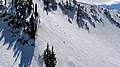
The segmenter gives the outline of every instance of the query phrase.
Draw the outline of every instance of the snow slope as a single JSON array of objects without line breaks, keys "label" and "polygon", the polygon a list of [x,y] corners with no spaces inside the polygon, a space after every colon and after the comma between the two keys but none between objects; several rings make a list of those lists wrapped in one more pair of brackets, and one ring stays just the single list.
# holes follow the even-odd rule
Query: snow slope
[{"label": "snow slope", "polygon": [[111,5],[98,5],[100,6],[110,8],[108,9],[113,9],[120,10],[119,6],[120,8],[120,4],[113,4]]},{"label": "snow slope", "polygon": [[[83,21],[87,22],[89,27],[89,33],[85,28],[85,26],[84,25],[81,29],[76,21],[76,12],[69,12],[69,10],[67,14],[64,14],[63,12],[58,5],[58,7],[57,11],[50,11],[47,16],[46,11],[43,11],[44,4],[43,6],[42,0],[33,0],[35,1],[33,2],[38,4],[38,10],[40,18],[40,23],[38,26],[37,34],[36,37],[36,41],[35,43],[36,47],[34,48],[30,46],[26,45],[23,46],[18,44],[14,44],[15,40],[12,44],[15,45],[9,48],[11,49],[8,49],[10,43],[9,41],[11,40],[6,41],[6,37],[10,38],[8,37],[10,36],[5,36],[2,38],[3,35],[10,35],[7,33],[3,33],[3,32],[7,27],[4,25],[5,23],[0,24],[1,29],[0,30],[1,31],[0,36],[0,67],[45,67],[44,63],[42,58],[39,57],[39,54],[41,57],[43,53],[46,48],[48,42],[50,46],[54,46],[54,51],[56,55],[57,60],[57,64],[56,67],[120,67],[120,45],[119,47],[120,41],[120,28],[116,27],[115,24],[110,21],[110,17],[107,17],[104,13],[103,15],[103,10],[99,9],[100,7],[95,6],[91,7],[91,5],[80,3],[82,5],[87,9],[86,14],[88,14],[89,17],[91,17],[91,21],[95,23],[95,27],[92,25],[91,25],[89,20],[87,19],[83,19]],[[120,18],[119,18],[115,15],[118,14],[120,15],[119,11],[115,10],[109,10],[112,18],[113,18],[117,21],[116,22],[120,23]],[[102,18],[104,23],[100,23],[98,22],[91,16],[92,14],[90,11],[91,8],[95,9],[95,11],[92,11],[97,15],[97,19],[98,19]],[[72,23],[72,24],[68,22],[68,17],[69,17]],[[99,11],[99,10],[102,12],[101,14]],[[16,45],[16,49],[15,51],[15,47]]]}]

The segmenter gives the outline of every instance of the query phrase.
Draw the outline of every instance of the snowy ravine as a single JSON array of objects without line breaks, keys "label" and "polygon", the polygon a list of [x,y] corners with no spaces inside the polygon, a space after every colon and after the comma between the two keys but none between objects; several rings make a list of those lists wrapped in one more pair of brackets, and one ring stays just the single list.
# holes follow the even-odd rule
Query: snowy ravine
[{"label": "snowy ravine", "polygon": [[[82,21],[87,22],[89,29],[89,31],[85,29],[85,26],[80,27],[79,23],[76,20],[76,11],[67,11],[66,9],[67,14],[64,14],[64,12],[60,7],[58,4],[57,8],[57,10],[55,11],[48,12],[48,16],[46,13],[43,9],[44,6],[42,0],[32,0],[35,1],[33,2],[38,4],[38,10],[40,21],[40,22],[38,25],[38,29],[37,29],[35,45],[37,47],[33,47],[28,45],[13,44],[17,41],[13,41],[9,38],[11,38],[7,32],[7,26],[4,25],[7,25],[3,22],[0,22],[0,67],[45,67],[44,63],[42,58],[38,57],[43,55],[43,53],[47,46],[47,43],[49,43],[50,47],[54,46],[54,51],[56,55],[56,58],[57,62],[56,67],[120,67],[120,29],[119,27],[120,25],[117,26],[116,24],[120,24],[120,11],[114,10],[110,10],[106,9],[110,12],[110,16],[104,14],[104,10],[107,8],[97,7],[99,6],[94,6],[87,4],[82,3],[80,2],[79,4],[83,5],[86,10],[85,14],[86,14]],[[8,45],[10,44],[14,45],[11,47]],[[89,11],[92,9],[93,9],[93,14],[92,12]],[[90,23],[94,21],[94,25]],[[62,0],[57,0],[58,3]],[[92,18],[89,21],[88,17]],[[93,17],[93,15],[94,13],[95,17]],[[2,21],[1,17],[0,20],[1,21]],[[69,21],[68,19],[69,16]],[[71,21],[72,23],[69,22]],[[9,50],[8,48],[9,46]]]}]

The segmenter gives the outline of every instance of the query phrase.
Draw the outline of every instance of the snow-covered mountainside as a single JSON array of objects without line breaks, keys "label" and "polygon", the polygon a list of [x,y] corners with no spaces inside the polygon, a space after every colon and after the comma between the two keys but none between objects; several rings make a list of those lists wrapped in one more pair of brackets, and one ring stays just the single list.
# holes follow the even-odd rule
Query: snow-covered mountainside
[{"label": "snow-covered mountainside", "polygon": [[113,9],[120,10],[119,6],[120,8],[120,4],[114,4],[112,5],[100,5],[98,6],[106,7],[110,9]]},{"label": "snow-covered mountainside", "polygon": [[[8,16],[4,16],[0,13],[0,17],[3,16],[0,19],[0,67],[45,67],[45,64],[42,57],[45,49],[46,49],[48,43],[50,47],[54,46],[54,51],[56,58],[57,62],[56,67],[120,67],[120,11],[115,10],[111,10],[104,8],[83,3],[79,2],[75,3],[71,3],[71,7],[65,7],[66,3],[61,1],[62,0],[57,0],[57,9],[49,11],[45,10],[44,11],[44,7],[43,0],[33,0],[34,4],[36,3],[39,17],[37,17],[41,20],[36,20],[37,24],[37,30],[35,39],[31,39],[24,45],[17,43],[18,39],[24,37],[26,40],[30,37],[25,34],[23,34],[19,31],[22,31],[22,28],[14,31],[18,32],[20,34],[14,35],[11,32],[11,28],[10,28],[7,23],[12,20],[10,19],[7,21],[6,17],[7,18],[11,18]],[[14,9],[13,6],[11,6],[7,9],[9,14],[10,13],[14,15],[15,14],[11,12],[13,11],[14,13]],[[29,19],[30,16],[27,16],[26,20]],[[30,45],[34,45],[32,44],[35,43],[35,47]],[[77,8],[79,7],[80,9]]]}]

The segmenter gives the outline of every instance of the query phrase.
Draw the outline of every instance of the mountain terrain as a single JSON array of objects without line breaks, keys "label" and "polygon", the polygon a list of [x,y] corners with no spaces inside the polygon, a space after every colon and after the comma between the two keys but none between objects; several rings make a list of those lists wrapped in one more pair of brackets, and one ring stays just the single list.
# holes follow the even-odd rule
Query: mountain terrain
[{"label": "mountain terrain", "polygon": [[[56,67],[120,67],[120,11],[118,10],[114,10],[88,4],[80,2],[70,2],[66,3],[66,1],[58,0],[55,1],[57,5],[53,8],[51,7],[47,8],[46,4],[44,4],[43,0],[33,0],[33,4],[37,4],[37,10],[38,16],[39,17],[35,18],[33,23],[31,22],[33,19],[30,18],[32,18],[36,15],[34,10],[24,9],[23,12],[26,10],[25,14],[26,15],[17,13],[18,12],[22,10],[20,6],[19,9],[12,4],[9,5],[9,7],[3,7],[6,9],[1,10],[0,19],[0,67],[45,67],[45,63],[43,57],[44,52],[48,43],[51,50],[52,46],[54,47],[54,51],[57,63],[56,62]],[[28,31],[30,26],[35,28],[35,32],[31,34],[27,33],[27,29]],[[32,28],[29,29],[32,31]]]}]

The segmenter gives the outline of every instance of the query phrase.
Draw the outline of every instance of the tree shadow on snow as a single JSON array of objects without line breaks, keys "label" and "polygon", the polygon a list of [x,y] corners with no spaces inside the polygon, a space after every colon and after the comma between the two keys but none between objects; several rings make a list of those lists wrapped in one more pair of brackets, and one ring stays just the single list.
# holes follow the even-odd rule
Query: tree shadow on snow
[{"label": "tree shadow on snow", "polygon": [[14,49],[14,53],[15,52],[13,57],[17,57],[16,58],[14,62],[14,64],[17,60],[19,56],[20,58],[20,62],[19,67],[30,67],[31,62],[34,54],[34,47],[30,46],[28,47],[27,45],[23,46],[18,44],[19,45],[15,45]]},{"label": "tree shadow on snow", "polygon": [[[19,67],[30,67],[31,62],[34,54],[34,49],[35,47],[31,45],[35,45],[35,39],[30,39],[27,35],[23,35],[24,34],[26,34],[22,32],[22,30],[22,28],[18,29],[12,29],[12,28],[8,26],[8,22],[1,21],[3,20],[1,18],[0,25],[0,31],[2,34],[0,36],[0,41],[3,40],[4,40],[4,42],[3,47],[5,45],[9,46],[7,48],[7,50],[13,49],[14,53],[13,57],[15,57],[15,59],[13,65],[14,67],[14,65],[18,59],[19,57],[20,59]],[[20,37],[21,38],[22,37],[24,37],[28,38],[27,41],[28,39],[28,44],[27,42],[23,44],[22,44],[18,41]],[[20,34],[22,33],[22,35]],[[24,40],[23,42],[25,42]]]},{"label": "tree shadow on snow", "polygon": [[64,4],[59,3],[59,6],[63,14],[67,15],[68,17],[68,19],[72,19],[73,21],[74,18],[75,13],[76,15],[76,10],[74,9],[70,9],[72,10],[67,9]]},{"label": "tree shadow on snow", "polygon": [[81,20],[77,22],[77,24],[79,28],[83,28],[83,27],[85,24],[86,23],[82,20]]},{"label": "tree shadow on snow", "polygon": [[106,15],[105,15],[107,19],[108,17],[109,22],[113,25],[114,25],[119,28],[120,28],[120,23],[118,22],[113,18],[112,17],[111,15]]}]

